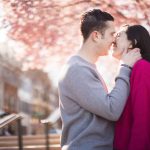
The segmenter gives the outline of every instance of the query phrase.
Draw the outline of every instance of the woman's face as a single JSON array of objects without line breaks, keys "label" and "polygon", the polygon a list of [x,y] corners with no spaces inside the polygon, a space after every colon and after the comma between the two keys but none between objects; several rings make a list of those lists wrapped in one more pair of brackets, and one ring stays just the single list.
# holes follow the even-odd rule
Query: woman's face
[{"label": "woman's face", "polygon": [[127,38],[126,30],[125,29],[121,29],[116,35],[115,40],[113,46],[112,50],[113,48],[113,56],[117,58],[120,58],[124,51],[129,49],[129,47],[130,49],[132,45],[131,44],[131,40],[130,42]]}]

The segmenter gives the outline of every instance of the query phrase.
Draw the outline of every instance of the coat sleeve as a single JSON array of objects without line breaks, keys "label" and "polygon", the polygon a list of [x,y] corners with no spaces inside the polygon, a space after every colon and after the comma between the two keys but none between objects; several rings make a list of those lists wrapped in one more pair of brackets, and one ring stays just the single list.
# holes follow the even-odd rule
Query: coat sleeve
[{"label": "coat sleeve", "polygon": [[116,84],[113,90],[108,94],[104,89],[101,82],[100,81],[95,75],[92,71],[85,67],[74,66],[76,67],[72,67],[66,77],[67,81],[64,83],[66,83],[65,87],[67,88],[67,94],[69,93],[68,97],[70,97],[80,106],[88,111],[97,115],[105,118],[112,121],[116,121],[120,116],[122,112],[128,96],[129,94],[129,78],[130,70],[127,68],[123,67],[121,70],[119,75],[116,80]]}]

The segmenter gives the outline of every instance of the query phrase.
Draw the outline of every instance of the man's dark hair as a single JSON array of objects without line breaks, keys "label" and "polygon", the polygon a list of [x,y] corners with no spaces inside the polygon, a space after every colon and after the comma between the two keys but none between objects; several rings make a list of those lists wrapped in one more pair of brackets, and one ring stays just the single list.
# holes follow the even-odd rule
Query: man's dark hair
[{"label": "man's dark hair", "polygon": [[134,26],[129,26],[126,31],[128,40],[130,40],[132,43],[132,48],[140,48],[140,50],[142,57],[143,58],[150,62],[150,35],[148,31],[143,26],[139,25],[132,25]]},{"label": "man's dark hair", "polygon": [[104,30],[106,27],[106,21],[114,21],[114,19],[109,13],[101,11],[100,9],[95,9],[88,11],[83,14],[81,20],[81,32],[83,36],[85,42],[89,36],[94,30],[104,32]]}]

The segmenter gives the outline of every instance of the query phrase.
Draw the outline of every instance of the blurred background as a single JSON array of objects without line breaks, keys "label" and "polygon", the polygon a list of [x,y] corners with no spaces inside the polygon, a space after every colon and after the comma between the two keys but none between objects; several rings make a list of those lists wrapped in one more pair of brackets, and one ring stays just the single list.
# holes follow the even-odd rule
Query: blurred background
[{"label": "blurred background", "polygon": [[[54,124],[54,126],[50,132],[61,131],[61,122],[58,108],[59,106],[59,100],[57,88],[57,84],[60,71],[63,65],[71,55],[75,54],[81,45],[82,43],[82,39],[80,31],[80,18],[83,12],[89,9],[95,8],[99,8],[112,14],[115,18],[116,30],[117,31],[119,27],[124,24],[140,24],[147,28],[150,32],[150,0],[62,0],[0,0],[0,113],[20,113],[23,117],[22,122],[24,134],[37,134],[45,132],[39,120],[49,118]],[[114,79],[116,75],[118,66],[118,61],[111,57],[111,55],[98,60],[97,65],[108,86],[110,91],[114,84]],[[15,126],[7,128],[7,132],[1,134],[15,134],[16,132]],[[101,68],[99,68],[99,64],[101,64]],[[112,58],[108,60],[108,57]]]}]

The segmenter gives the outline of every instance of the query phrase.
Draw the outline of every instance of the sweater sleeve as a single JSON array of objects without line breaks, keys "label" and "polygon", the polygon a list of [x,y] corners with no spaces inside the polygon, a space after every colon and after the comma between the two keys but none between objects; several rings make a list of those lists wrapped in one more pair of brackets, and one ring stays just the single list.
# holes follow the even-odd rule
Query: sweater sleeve
[{"label": "sweater sleeve", "polygon": [[[125,103],[129,94],[129,78],[131,70],[129,68],[123,67],[121,68],[119,76],[116,79],[116,84],[113,90],[108,94],[103,87],[101,82],[94,72],[88,68],[80,66],[75,66],[71,68],[67,74],[65,84],[65,88],[66,86],[68,96],[72,99],[82,107],[88,111],[97,115],[105,118],[112,121],[117,121],[120,116],[122,112],[125,105]],[[68,93],[69,90],[69,95]]]},{"label": "sweater sleeve", "polygon": [[[150,84],[149,80],[150,74],[148,68],[145,67],[144,69],[142,68],[136,68],[137,70],[133,71],[131,78],[133,82],[131,82],[131,91],[132,107],[132,122],[131,133],[128,148],[128,150],[132,150],[134,149],[139,150],[143,150],[150,149],[150,142],[149,144],[150,136],[150,127],[149,129],[150,121],[150,107]],[[132,78],[133,76],[133,80]]]}]

